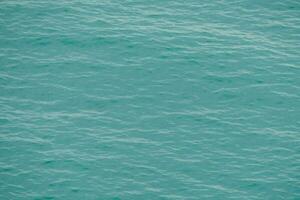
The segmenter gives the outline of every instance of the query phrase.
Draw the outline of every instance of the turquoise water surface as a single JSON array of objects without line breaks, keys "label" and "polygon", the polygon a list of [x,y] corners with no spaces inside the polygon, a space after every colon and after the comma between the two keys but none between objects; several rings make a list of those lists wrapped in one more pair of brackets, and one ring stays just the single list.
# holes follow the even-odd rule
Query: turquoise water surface
[{"label": "turquoise water surface", "polygon": [[74,200],[90,199],[107,200],[196,200],[200,199],[273,200],[300,200],[300,1],[296,0],[186,0],[121,0],[0,0],[0,200],[26,199],[31,200],[67,199]]}]

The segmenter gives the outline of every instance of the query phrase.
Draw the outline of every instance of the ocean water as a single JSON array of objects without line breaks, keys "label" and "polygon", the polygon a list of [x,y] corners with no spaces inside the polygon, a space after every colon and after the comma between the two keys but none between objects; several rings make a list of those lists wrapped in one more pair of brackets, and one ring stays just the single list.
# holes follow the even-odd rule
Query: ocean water
[{"label": "ocean water", "polygon": [[26,199],[31,200],[70,199],[126,200],[145,199],[156,200],[231,199],[244,200],[269,199],[300,200],[300,0],[260,0],[189,0],[185,1],[143,0],[57,0],[53,1],[39,0],[0,0],[0,200]]}]

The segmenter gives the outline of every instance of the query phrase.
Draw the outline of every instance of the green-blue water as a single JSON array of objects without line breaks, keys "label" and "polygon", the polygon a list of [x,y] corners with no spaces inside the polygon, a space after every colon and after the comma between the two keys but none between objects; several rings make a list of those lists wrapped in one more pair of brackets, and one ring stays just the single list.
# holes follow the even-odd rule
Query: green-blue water
[{"label": "green-blue water", "polygon": [[240,200],[269,199],[300,200],[300,0],[260,0],[204,0],[171,1],[157,0],[87,0],[77,1],[57,0],[53,1],[39,0],[0,0],[0,200],[29,199],[48,199],[150,200],[235,199]]}]

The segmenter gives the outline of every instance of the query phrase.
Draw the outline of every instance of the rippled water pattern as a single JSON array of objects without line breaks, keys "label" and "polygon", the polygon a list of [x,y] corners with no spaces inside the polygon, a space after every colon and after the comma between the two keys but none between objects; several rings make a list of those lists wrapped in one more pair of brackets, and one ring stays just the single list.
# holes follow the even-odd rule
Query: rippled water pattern
[{"label": "rippled water pattern", "polygon": [[156,199],[167,200],[228,199],[244,200],[269,199],[300,200],[300,1],[296,0],[215,0],[189,0],[185,1],[145,0],[78,0],[74,1],[58,0],[52,1],[0,0],[0,200],[26,199],[31,200],[67,199],[132,200]]}]

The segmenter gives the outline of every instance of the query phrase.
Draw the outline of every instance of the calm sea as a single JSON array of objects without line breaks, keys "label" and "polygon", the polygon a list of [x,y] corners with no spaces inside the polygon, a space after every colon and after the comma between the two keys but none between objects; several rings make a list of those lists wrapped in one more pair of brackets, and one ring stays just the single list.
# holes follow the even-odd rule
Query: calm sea
[{"label": "calm sea", "polygon": [[300,200],[300,0],[186,0],[52,0],[0,0],[0,200],[85,200],[197,200],[208,199],[265,200]]}]

